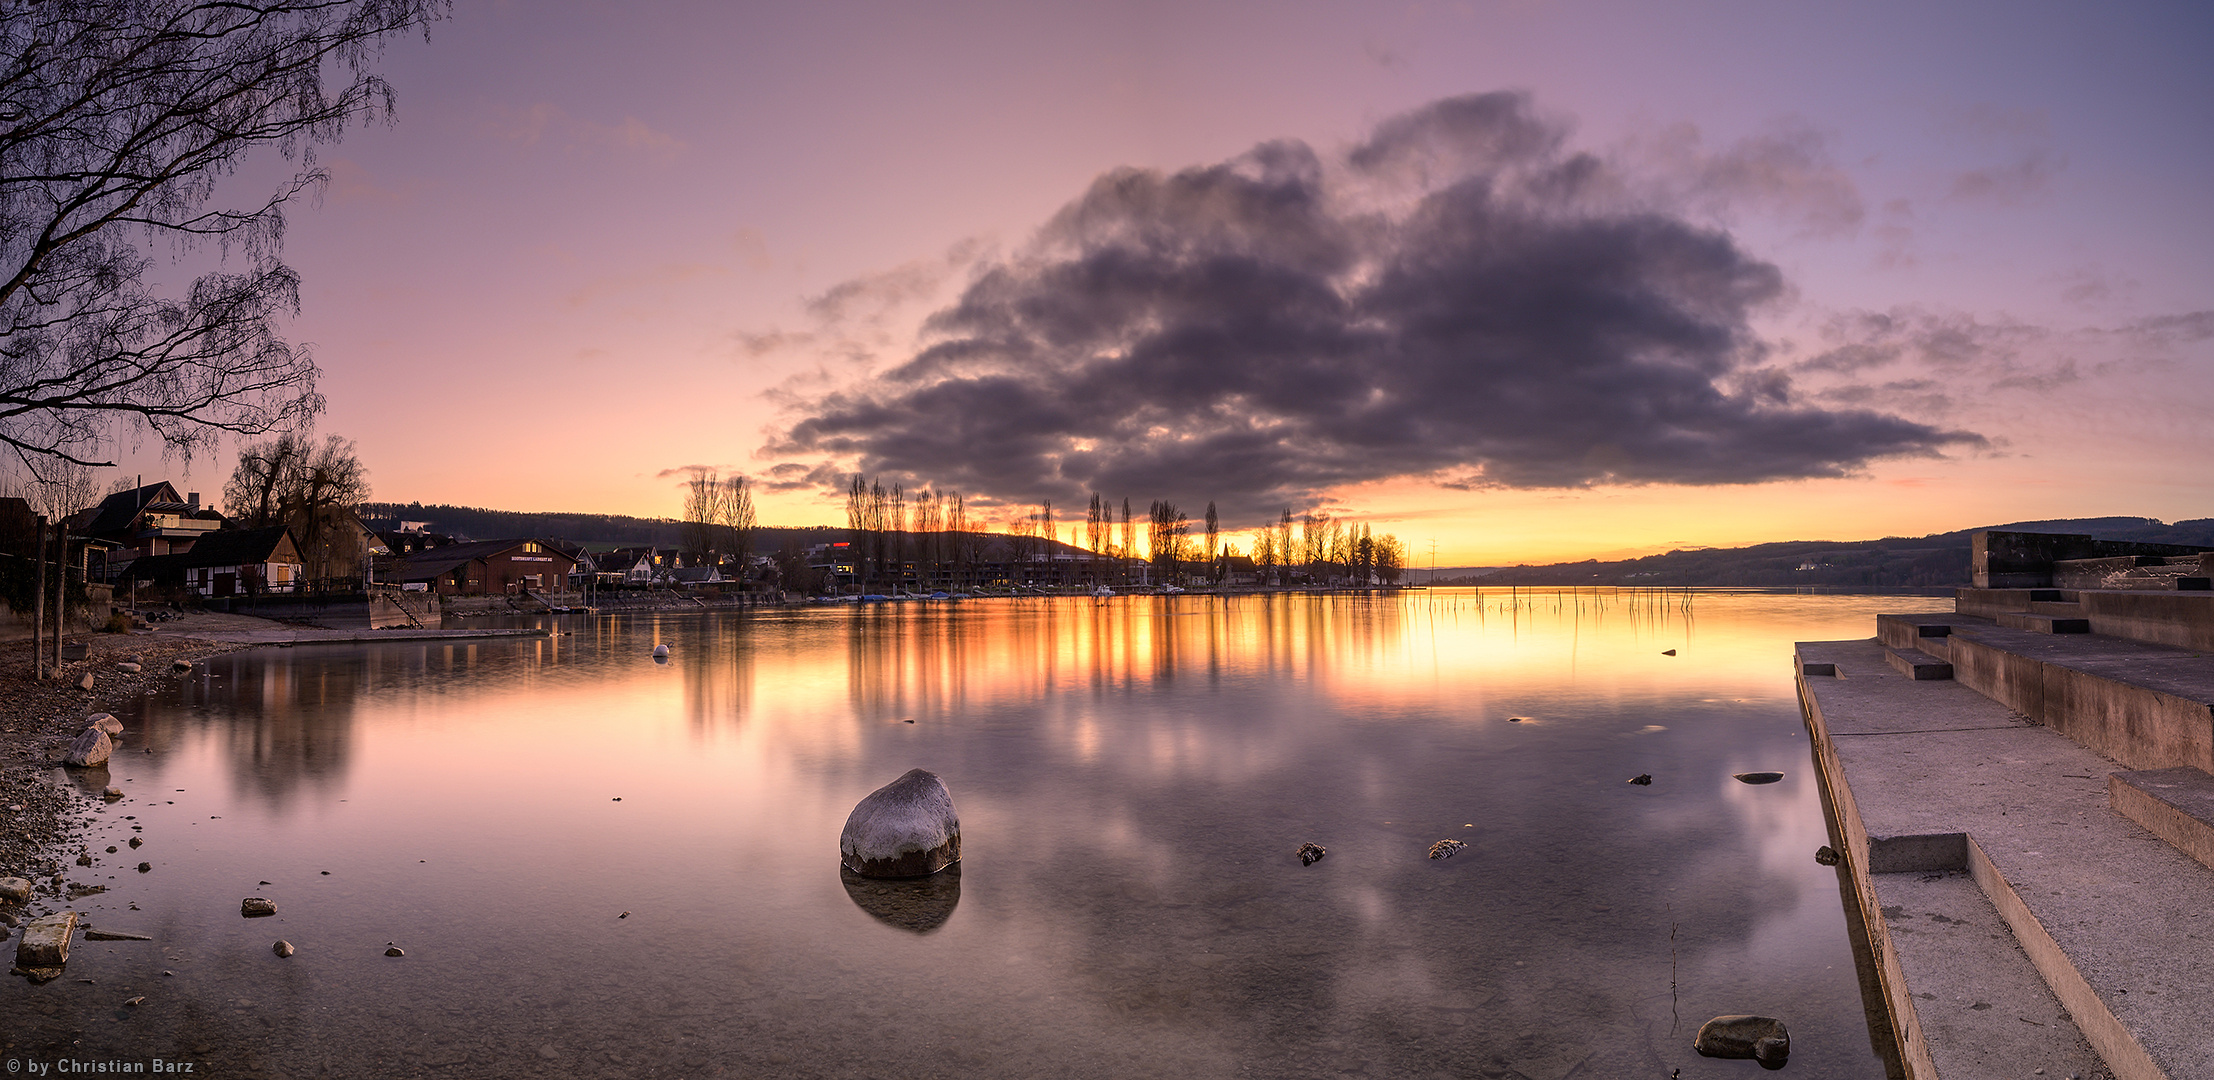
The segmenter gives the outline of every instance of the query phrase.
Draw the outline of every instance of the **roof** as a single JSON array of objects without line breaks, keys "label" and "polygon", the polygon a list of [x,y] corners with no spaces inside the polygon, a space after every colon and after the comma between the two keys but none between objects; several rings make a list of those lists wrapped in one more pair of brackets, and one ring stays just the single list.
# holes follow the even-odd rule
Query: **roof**
[{"label": "roof", "polygon": [[139,516],[160,504],[174,504],[178,509],[159,511],[173,513],[183,512],[187,505],[174,487],[166,480],[153,484],[109,495],[94,508],[96,512],[84,531],[90,534],[131,532],[135,530]]},{"label": "roof", "polygon": [[201,567],[234,566],[271,562],[291,562],[296,565],[299,557],[285,525],[251,530],[219,530],[200,537],[186,552],[135,558],[124,565],[136,580],[158,580],[168,572]]},{"label": "roof", "polygon": [[385,573],[386,578],[402,581],[429,581],[472,561],[494,558],[528,543],[539,543],[547,556],[573,563],[573,559],[541,540],[526,537],[452,544],[425,550],[394,560]]}]

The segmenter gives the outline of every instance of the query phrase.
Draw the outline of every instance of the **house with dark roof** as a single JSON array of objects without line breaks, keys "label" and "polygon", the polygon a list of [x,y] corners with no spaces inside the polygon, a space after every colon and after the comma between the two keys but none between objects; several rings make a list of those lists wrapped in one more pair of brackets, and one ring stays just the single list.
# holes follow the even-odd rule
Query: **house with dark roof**
[{"label": "house with dark roof", "polygon": [[132,582],[180,587],[201,596],[216,597],[292,592],[300,583],[303,575],[302,560],[295,541],[287,527],[277,526],[248,530],[220,530],[203,534],[184,552],[139,556],[122,571]]},{"label": "house with dark roof", "polygon": [[71,516],[71,531],[115,546],[109,557],[110,572],[118,572],[134,558],[175,554],[190,550],[200,539],[223,527],[223,517],[211,507],[201,505],[198,492],[181,495],[167,480],[110,495],[95,506]]},{"label": "house with dark roof", "polygon": [[451,544],[430,548],[405,555],[378,559],[375,578],[381,582],[420,587],[444,595],[496,595],[564,589],[576,560],[543,539],[520,538]]}]

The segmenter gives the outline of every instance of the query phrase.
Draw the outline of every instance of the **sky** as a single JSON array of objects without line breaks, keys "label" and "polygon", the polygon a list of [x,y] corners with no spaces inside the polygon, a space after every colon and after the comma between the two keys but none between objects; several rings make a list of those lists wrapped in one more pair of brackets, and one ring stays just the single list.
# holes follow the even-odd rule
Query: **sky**
[{"label": "sky", "polygon": [[[317,430],[354,439],[380,500],[675,517],[689,467],[749,476],[765,524],[842,524],[848,475],[962,495],[988,521],[1052,500],[1065,539],[1089,497],[1221,508],[1227,530],[1314,508],[1400,536],[1424,566],[1543,562],[1790,539],[1863,539],[2063,516],[2214,516],[2214,64],[2214,10],[2198,4],[1755,3],[600,4],[462,1],[428,38],[391,41],[378,68],[397,92],[397,117],[317,151],[330,185],[290,215],[283,257],[304,279],[293,337],[312,346],[329,404]],[[244,200],[296,166],[270,153],[226,181]],[[179,486],[218,491],[230,460],[198,458]]]}]

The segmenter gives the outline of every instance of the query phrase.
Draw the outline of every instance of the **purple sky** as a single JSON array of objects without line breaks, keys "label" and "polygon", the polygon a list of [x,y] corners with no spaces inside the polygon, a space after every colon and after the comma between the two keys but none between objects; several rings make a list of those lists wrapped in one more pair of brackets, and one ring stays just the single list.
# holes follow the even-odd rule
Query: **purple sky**
[{"label": "purple sky", "polygon": [[[1237,526],[1274,504],[1328,506],[1457,563],[1546,559],[1778,539],[1913,534],[2042,516],[2214,515],[2214,213],[2213,9],[2187,4],[1499,4],[811,5],[462,3],[431,39],[393,42],[383,68],[399,94],[398,124],[356,131],[321,156],[333,179],[321,206],[293,214],[285,255],[306,280],[297,337],[314,344],[331,406],[320,428],[356,439],[380,499],[673,516],[685,465],[755,475],[769,524],[836,523],[841,504],[796,481],[855,468],[992,502],[1053,498],[1065,522],[1095,486],[1110,498],[1238,507]],[[188,487],[219,490],[228,458],[195,462]],[[265,187],[283,163],[270,160],[236,181]]]}]

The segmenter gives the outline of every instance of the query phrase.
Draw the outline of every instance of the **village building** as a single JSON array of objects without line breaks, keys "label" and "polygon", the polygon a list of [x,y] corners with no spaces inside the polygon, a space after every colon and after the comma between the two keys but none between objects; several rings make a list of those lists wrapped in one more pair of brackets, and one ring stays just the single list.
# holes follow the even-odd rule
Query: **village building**
[{"label": "village building", "polygon": [[108,550],[106,577],[118,576],[136,558],[186,553],[201,539],[223,527],[224,519],[211,507],[201,505],[199,492],[180,494],[170,482],[162,481],[105,497],[99,504],[74,514],[68,521],[72,532],[99,542]]},{"label": "village building", "polygon": [[302,558],[288,527],[274,526],[249,530],[222,530],[205,533],[184,552],[139,556],[124,570],[130,582],[177,587],[205,598],[292,592],[299,587],[303,576]]},{"label": "village building", "polygon": [[577,561],[545,540],[518,538],[452,544],[430,548],[406,556],[394,555],[378,561],[377,580],[443,595],[503,595],[527,592],[540,593],[564,588]]}]

